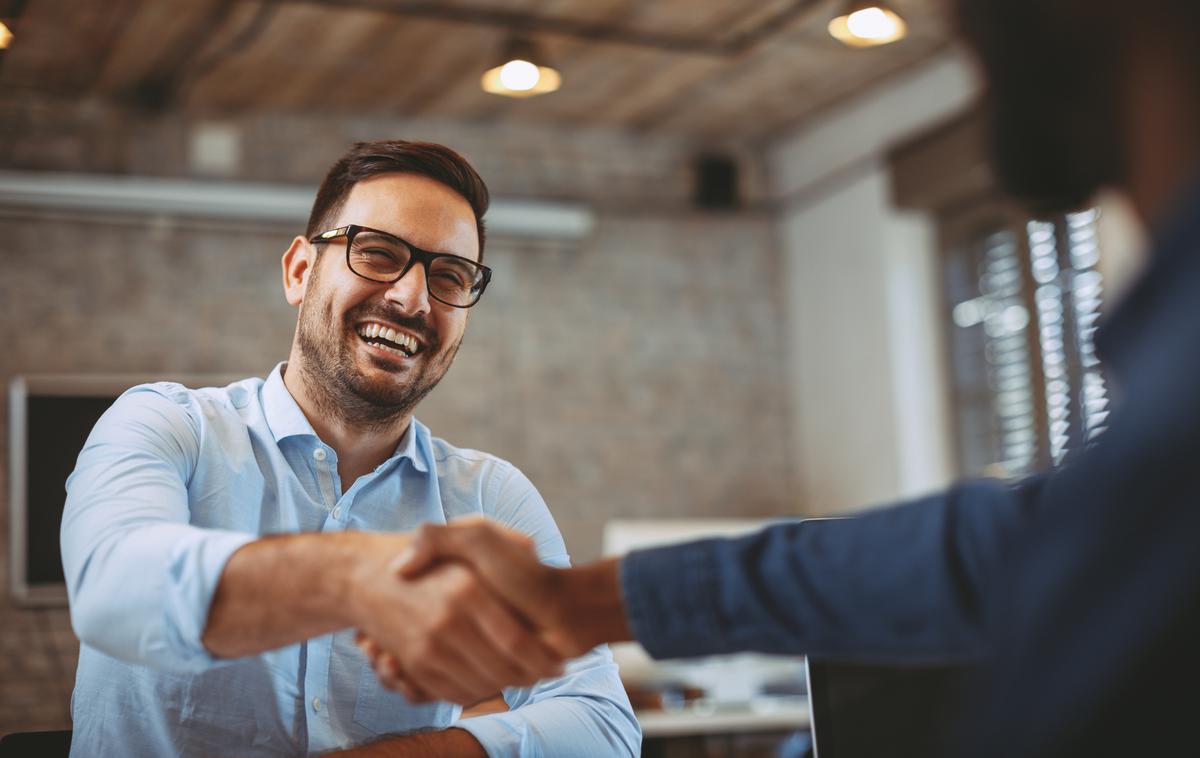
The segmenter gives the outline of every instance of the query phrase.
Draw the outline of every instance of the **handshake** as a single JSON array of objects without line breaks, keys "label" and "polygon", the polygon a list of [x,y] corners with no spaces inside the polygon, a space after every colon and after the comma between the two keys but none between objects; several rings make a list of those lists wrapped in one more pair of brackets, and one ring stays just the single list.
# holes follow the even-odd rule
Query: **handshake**
[{"label": "handshake", "polygon": [[492,697],[506,686],[525,686],[562,673],[564,663],[603,642],[630,639],[620,595],[617,559],[611,559],[577,568],[556,569],[541,563],[530,538],[482,518],[459,519],[446,526],[426,525],[409,537],[407,546],[388,562],[381,578],[377,563],[373,576],[364,575],[355,591],[359,628],[357,640],[384,685],[403,694],[411,703],[446,700],[467,706]]}]

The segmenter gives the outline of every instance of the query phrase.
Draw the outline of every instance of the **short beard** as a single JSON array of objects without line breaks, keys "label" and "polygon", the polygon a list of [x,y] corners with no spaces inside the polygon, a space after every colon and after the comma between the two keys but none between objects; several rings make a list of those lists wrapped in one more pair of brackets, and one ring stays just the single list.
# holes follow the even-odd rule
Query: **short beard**
[{"label": "short beard", "polygon": [[323,417],[335,418],[345,425],[369,432],[386,431],[412,412],[440,381],[452,363],[461,344],[461,336],[437,363],[427,363],[423,371],[406,384],[384,387],[374,386],[357,370],[350,348],[343,338],[356,316],[374,313],[387,320],[413,327],[424,339],[424,350],[435,356],[440,345],[425,328],[416,326],[413,318],[391,313],[384,314],[379,307],[360,307],[348,314],[334,337],[329,328],[336,320],[328,300],[316,303],[313,297],[321,294],[314,265],[300,314],[297,332],[297,344],[303,360],[300,369],[307,394]]}]

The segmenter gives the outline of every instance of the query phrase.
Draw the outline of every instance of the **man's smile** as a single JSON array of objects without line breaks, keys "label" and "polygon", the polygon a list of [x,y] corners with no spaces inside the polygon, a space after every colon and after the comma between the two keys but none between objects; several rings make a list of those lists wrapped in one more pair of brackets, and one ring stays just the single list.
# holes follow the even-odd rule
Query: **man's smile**
[{"label": "man's smile", "polygon": [[381,350],[404,357],[412,357],[423,349],[423,344],[417,337],[410,333],[382,323],[370,321],[361,323],[356,327],[356,331],[360,338],[369,345]]}]

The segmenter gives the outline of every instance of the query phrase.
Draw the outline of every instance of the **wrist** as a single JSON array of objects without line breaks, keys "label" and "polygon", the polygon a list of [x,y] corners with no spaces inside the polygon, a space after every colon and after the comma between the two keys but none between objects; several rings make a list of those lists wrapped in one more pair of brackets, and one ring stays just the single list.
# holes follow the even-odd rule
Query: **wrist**
[{"label": "wrist", "polygon": [[632,634],[627,624],[619,577],[619,558],[603,560],[575,568],[560,570],[560,594],[564,604],[562,623],[569,637],[574,641],[580,654],[602,643],[632,640]]},{"label": "wrist", "polygon": [[342,599],[347,615],[345,619],[347,627],[361,628],[370,623],[374,614],[371,609],[378,607],[375,596],[397,555],[407,546],[411,539],[410,535],[361,532],[345,532],[347,539],[339,563],[342,569],[336,572],[332,590]]}]

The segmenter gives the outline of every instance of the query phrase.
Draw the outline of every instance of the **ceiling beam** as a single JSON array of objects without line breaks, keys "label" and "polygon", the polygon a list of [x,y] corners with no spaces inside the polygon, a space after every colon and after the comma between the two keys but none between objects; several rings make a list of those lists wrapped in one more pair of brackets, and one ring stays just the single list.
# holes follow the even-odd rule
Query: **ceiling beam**
[{"label": "ceiling beam", "polygon": [[516,34],[537,32],[565,36],[597,42],[606,42],[690,54],[721,57],[736,56],[756,46],[769,37],[783,30],[798,18],[821,5],[822,0],[794,0],[746,31],[722,37],[675,35],[641,30],[609,22],[598,22],[510,10],[497,7],[452,5],[436,0],[262,0],[266,3],[309,4],[360,10],[368,10],[455,23],[502,28]]}]

